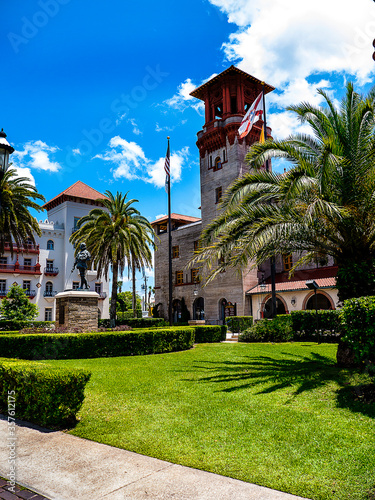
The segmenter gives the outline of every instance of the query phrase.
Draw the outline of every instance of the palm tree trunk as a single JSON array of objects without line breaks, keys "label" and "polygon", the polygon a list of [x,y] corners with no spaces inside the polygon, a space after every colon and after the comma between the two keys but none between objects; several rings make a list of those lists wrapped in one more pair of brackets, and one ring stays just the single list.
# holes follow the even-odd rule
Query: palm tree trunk
[{"label": "palm tree trunk", "polygon": [[136,271],[134,259],[132,257],[132,302],[133,314],[135,318],[137,317],[136,308]]},{"label": "palm tree trunk", "polygon": [[115,327],[116,325],[116,315],[117,295],[117,291],[118,269],[118,264],[117,262],[113,262],[112,269],[112,290],[111,295],[110,316],[110,327]]}]

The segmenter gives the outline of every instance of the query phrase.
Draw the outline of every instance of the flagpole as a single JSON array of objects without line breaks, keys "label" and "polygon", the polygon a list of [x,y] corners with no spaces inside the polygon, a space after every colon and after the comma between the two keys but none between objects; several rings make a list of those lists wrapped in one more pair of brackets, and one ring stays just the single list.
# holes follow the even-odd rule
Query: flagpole
[{"label": "flagpole", "polygon": [[[271,299],[272,305],[272,317],[276,317],[277,313],[276,294],[275,276],[276,272],[275,265],[275,255],[271,259],[271,289],[272,301]],[[262,82],[262,87],[263,109],[263,117],[264,137],[267,141],[267,130],[266,115],[265,92],[265,84],[266,83]],[[267,158],[266,163],[266,171],[268,172],[270,171],[269,166],[269,161]]]},{"label": "flagpole", "polygon": [[[172,314],[172,249],[171,216],[171,177],[169,172],[167,188],[168,200],[168,251],[169,273],[169,286],[168,309],[168,317],[170,326],[172,326],[173,321]],[[168,146],[167,153],[168,161],[170,161],[170,138],[168,135]]]}]

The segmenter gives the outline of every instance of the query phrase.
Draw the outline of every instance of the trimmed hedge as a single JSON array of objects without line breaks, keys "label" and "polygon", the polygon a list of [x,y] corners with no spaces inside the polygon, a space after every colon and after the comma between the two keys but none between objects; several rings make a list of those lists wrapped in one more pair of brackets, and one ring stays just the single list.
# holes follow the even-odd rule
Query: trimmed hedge
[{"label": "trimmed hedge", "polygon": [[228,328],[229,329],[233,332],[237,333],[238,332],[243,332],[249,328],[253,325],[253,317],[251,316],[231,316],[233,317],[228,317],[225,322]]},{"label": "trimmed hedge", "polygon": [[[132,318],[125,320],[117,318],[116,321],[116,325],[127,325],[133,328],[142,328],[157,327],[162,326],[160,327],[168,326],[168,322],[167,322],[162,318],[154,318],[148,317],[146,318]],[[99,327],[103,327],[108,328],[110,327],[110,319],[100,319],[99,322]]]},{"label": "trimmed hedge", "polygon": [[343,336],[342,340],[344,344],[348,344],[353,350],[356,360],[366,365],[371,371],[373,376],[375,373],[375,296],[346,299],[340,312],[340,317],[342,321]]},{"label": "trimmed hedge", "polygon": [[82,370],[57,368],[44,364],[29,362],[18,362],[6,361],[0,363],[0,412],[18,419],[36,423],[43,426],[50,426],[61,427],[73,425],[76,421],[76,416],[83,403],[85,387],[90,378],[91,374]]},{"label": "trimmed hedge", "polygon": [[51,321],[34,321],[8,320],[0,319],[0,331],[18,331],[23,328],[36,327],[47,327],[55,323]]},{"label": "trimmed hedge", "polygon": [[[311,337],[316,338],[316,328],[317,324],[316,317],[316,310],[304,310],[302,311],[292,311],[290,315],[292,319],[292,328],[298,338],[306,340]],[[325,336],[333,335],[337,343],[341,330],[341,325],[340,312],[337,310],[318,310],[318,329],[325,333]]]},{"label": "trimmed hedge", "polygon": [[227,327],[224,325],[206,325],[198,326],[192,326],[195,330],[195,343],[211,343],[220,342],[226,339]]},{"label": "trimmed hedge", "polygon": [[75,334],[68,333],[62,334],[32,334],[0,335],[0,352],[3,357],[15,357],[23,359],[76,359],[151,354],[189,349],[194,345],[194,328],[177,328],[142,330],[119,332],[81,333]]},{"label": "trimmed hedge", "polygon": [[290,315],[280,315],[271,320],[265,319],[258,321],[250,328],[238,337],[240,342],[285,342],[293,340],[292,321]]}]

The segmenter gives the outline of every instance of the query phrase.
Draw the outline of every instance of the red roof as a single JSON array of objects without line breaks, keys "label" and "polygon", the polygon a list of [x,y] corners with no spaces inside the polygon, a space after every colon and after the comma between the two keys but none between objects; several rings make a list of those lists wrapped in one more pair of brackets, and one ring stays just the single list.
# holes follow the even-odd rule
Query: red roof
[{"label": "red roof", "polygon": [[[303,290],[310,290],[306,285],[306,280],[302,280],[300,281],[293,281],[276,283],[276,292],[281,292]],[[329,278],[314,278],[319,288],[319,289],[326,288],[336,288],[336,277],[331,277]],[[249,295],[264,293],[268,292],[271,293],[271,284],[267,282],[263,288],[259,285],[257,285],[251,289],[245,293]]]},{"label": "red roof", "polygon": [[[284,291],[307,290],[306,281],[314,279],[320,288],[336,288],[336,278],[338,267],[336,266],[327,266],[319,268],[299,270],[296,271],[290,280],[288,272],[277,273],[275,277],[276,291],[279,292]],[[246,292],[248,295],[262,293],[267,291],[271,291],[271,278],[269,277],[264,281],[266,287],[261,288],[259,284]]]},{"label": "red roof", "polygon": [[99,198],[104,199],[105,197],[103,194],[80,181],[78,181],[69,187],[49,201],[42,207],[47,210],[47,211],[56,206],[66,201],[74,201],[89,200],[96,203],[91,204],[101,204],[95,201]]},{"label": "red roof", "polygon": [[[201,221],[201,219],[196,217],[189,216],[173,213],[171,215],[171,220],[183,223],[188,224]],[[155,225],[160,223],[168,221],[168,215],[166,215],[152,222],[151,225]]]}]

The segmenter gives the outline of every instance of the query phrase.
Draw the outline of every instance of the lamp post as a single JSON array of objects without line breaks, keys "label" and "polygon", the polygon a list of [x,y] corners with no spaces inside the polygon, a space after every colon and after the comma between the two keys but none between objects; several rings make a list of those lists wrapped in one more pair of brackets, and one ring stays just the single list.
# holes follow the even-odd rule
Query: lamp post
[{"label": "lamp post", "polygon": [[9,160],[9,156],[14,152],[14,148],[10,145],[6,139],[6,135],[2,128],[0,134],[0,212],[2,207],[2,188],[1,184],[5,174],[8,168]]},{"label": "lamp post", "polygon": [[[309,289],[314,290],[315,302],[316,322],[316,333],[318,336],[318,322],[317,303],[317,290],[319,287],[315,280],[308,280],[307,282],[306,280],[306,285]],[[317,343],[320,343],[320,338],[319,336],[319,342]]]}]

